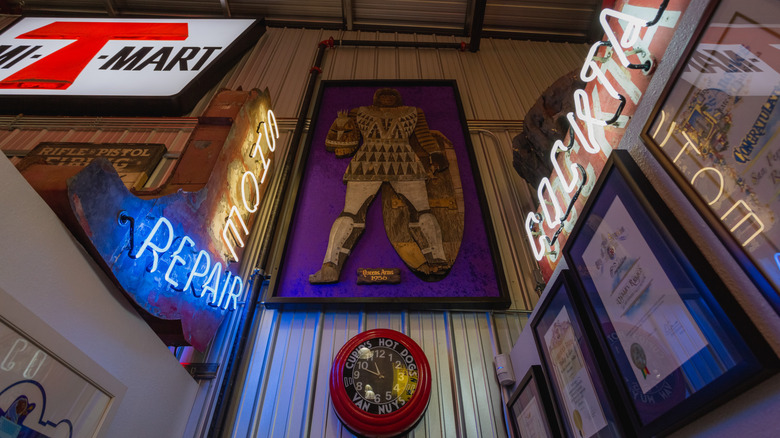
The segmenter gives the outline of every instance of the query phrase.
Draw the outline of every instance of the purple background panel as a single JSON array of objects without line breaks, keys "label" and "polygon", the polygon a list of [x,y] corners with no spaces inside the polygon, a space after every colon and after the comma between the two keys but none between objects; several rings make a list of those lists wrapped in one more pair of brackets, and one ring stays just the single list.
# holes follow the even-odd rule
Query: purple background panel
[{"label": "purple background panel", "polygon": [[[462,244],[451,272],[441,281],[428,282],[419,278],[406,266],[390,243],[383,224],[381,190],[369,208],[365,230],[342,270],[339,283],[314,285],[309,283],[308,276],[320,269],[326,249],[331,226],[343,209],[346,187],[342,179],[350,158],[339,158],[325,150],[324,139],[338,111],[371,105],[374,92],[381,86],[344,86],[323,84],[325,88],[319,111],[314,117],[314,132],[283,259],[274,297],[283,298],[496,298],[501,295],[481,208],[472,168],[477,164],[471,162],[461,121],[454,88],[446,85],[426,86],[392,86],[401,93],[405,105],[422,107],[431,130],[440,130],[453,143],[464,193],[465,209],[465,226]],[[358,285],[356,281],[358,268],[401,268],[401,284]]]}]

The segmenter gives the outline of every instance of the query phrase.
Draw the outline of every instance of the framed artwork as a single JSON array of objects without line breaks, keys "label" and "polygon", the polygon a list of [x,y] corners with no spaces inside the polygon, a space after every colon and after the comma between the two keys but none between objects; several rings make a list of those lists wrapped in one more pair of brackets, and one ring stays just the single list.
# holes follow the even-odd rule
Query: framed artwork
[{"label": "framed artwork", "polygon": [[398,306],[422,308],[506,308],[510,303],[478,169],[455,81],[322,81],[307,142],[296,159],[295,180],[285,204],[274,265],[270,270],[272,280],[263,300],[267,306],[295,303]]},{"label": "framed artwork", "polygon": [[586,320],[582,320],[580,308],[575,297],[575,284],[568,270],[560,272],[531,322],[532,332],[539,352],[543,370],[552,392],[565,436],[587,438],[621,437],[626,436],[620,420],[622,415],[613,401],[615,397],[602,372],[604,368],[597,350],[593,346]]},{"label": "framed artwork", "polygon": [[534,364],[528,371],[507,403],[511,423],[516,436],[524,438],[562,437],[557,416],[554,407],[541,367]]},{"label": "framed artwork", "polygon": [[714,271],[626,151],[617,150],[612,153],[572,234],[563,251],[568,265],[578,277],[584,311],[593,327],[594,342],[604,353],[608,374],[614,378],[621,402],[627,409],[627,415],[638,437],[663,435],[685,424],[771,374],[777,366],[777,358]]},{"label": "framed artwork", "polygon": [[13,298],[0,288],[0,299],[3,303],[0,316],[0,437],[100,437],[106,434],[106,426],[114,416],[127,389],[122,383],[85,355]]},{"label": "framed artwork", "polygon": [[771,0],[722,0],[713,2],[699,29],[643,131],[642,137],[648,147],[708,222],[776,311],[780,313],[780,191],[780,110],[777,105],[780,94],[780,58],[776,54],[780,39],[780,5]]}]

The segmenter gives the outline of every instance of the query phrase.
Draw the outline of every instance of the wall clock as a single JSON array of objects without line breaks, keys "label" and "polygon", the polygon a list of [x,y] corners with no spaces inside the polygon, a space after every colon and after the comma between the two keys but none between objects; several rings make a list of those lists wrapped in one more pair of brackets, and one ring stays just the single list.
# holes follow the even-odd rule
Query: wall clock
[{"label": "wall clock", "polygon": [[417,423],[426,410],[431,395],[431,381],[430,368],[426,357],[422,350],[411,338],[397,331],[386,329],[374,329],[362,333],[350,339],[338,352],[333,362],[330,377],[330,392],[334,409],[344,425],[356,434],[368,437],[391,437],[404,433]]}]

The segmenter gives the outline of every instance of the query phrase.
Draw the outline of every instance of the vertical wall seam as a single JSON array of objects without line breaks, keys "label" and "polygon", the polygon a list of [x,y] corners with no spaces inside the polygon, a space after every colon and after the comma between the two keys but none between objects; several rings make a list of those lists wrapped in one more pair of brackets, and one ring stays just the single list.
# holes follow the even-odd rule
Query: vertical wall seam
[{"label": "vertical wall seam", "polygon": [[[265,361],[262,364],[262,374],[260,388],[258,388],[259,400],[265,400],[266,392],[270,375],[268,365],[272,363],[276,350],[276,341],[278,337],[280,323],[281,317],[280,312],[276,311],[274,317],[274,321],[266,349]],[[257,431],[262,415],[262,403],[260,403],[257,410],[255,412],[255,417],[252,422],[252,436],[257,436]]]},{"label": "vertical wall seam", "polygon": [[452,312],[448,311],[445,314],[445,329],[447,345],[450,376],[450,383],[452,388],[453,411],[455,414],[456,437],[464,437],[465,427],[461,405],[462,396],[459,381],[459,375],[457,361],[455,361],[456,349],[454,341],[454,330],[452,318]]}]

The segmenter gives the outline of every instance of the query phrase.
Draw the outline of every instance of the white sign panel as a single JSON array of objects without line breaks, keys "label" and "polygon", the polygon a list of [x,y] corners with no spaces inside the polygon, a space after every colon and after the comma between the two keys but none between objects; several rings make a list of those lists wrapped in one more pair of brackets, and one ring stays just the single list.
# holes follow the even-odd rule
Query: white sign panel
[{"label": "white sign panel", "polygon": [[255,20],[200,19],[103,19],[31,17],[22,19],[0,35],[0,95],[9,96],[174,96],[183,91],[194,79],[208,68],[243,34],[253,26]]}]

